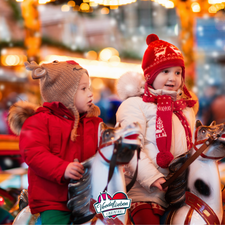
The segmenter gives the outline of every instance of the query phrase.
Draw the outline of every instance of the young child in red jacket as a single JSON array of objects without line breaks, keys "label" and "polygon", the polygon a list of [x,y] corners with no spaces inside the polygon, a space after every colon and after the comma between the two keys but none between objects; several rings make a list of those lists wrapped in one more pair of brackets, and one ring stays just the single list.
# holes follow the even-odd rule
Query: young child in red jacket
[{"label": "young child in red jacket", "polygon": [[81,162],[91,157],[96,153],[98,142],[98,124],[103,121],[97,117],[100,113],[99,108],[92,103],[93,99],[93,95],[90,89],[89,76],[87,71],[74,61],[66,61],[62,62],[54,61],[51,63],[39,65],[34,62],[29,63],[25,63],[27,69],[32,71],[32,79],[40,79],[40,87],[41,95],[45,102],[42,107],[36,108],[29,103],[23,102],[18,102],[10,108],[9,121],[12,130],[18,135],[20,135],[20,151],[24,159],[28,166],[28,192],[29,204],[32,214],[40,213],[42,224],[69,224],[70,216],[71,213],[66,206],[67,202],[68,185],[69,179],[79,180],[82,176],[84,169]]}]

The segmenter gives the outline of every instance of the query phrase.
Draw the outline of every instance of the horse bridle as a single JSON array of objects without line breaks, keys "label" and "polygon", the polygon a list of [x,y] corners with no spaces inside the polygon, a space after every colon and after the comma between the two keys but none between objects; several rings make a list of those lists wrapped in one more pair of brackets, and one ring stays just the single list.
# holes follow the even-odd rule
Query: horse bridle
[{"label": "horse bridle", "polygon": [[[202,142],[195,142],[194,147],[194,148],[196,151],[179,169],[164,183],[161,185],[163,189],[164,189],[173,183],[175,179],[187,169],[190,164],[200,156],[207,147],[217,140],[219,136],[214,133],[208,138],[200,141]],[[197,145],[200,144],[202,144],[200,148],[198,150],[196,146]],[[197,133],[197,130],[196,131]]]},{"label": "horse bridle", "polygon": [[[122,163],[117,163],[116,161],[119,148],[120,149],[122,141],[122,137],[120,136],[118,139],[108,142],[104,144],[103,145],[100,141],[100,145],[98,150],[100,155],[106,162],[110,164],[109,172],[108,174],[108,178],[106,186],[103,191],[103,192],[107,191],[108,185],[113,175],[115,167],[119,164],[124,164]],[[126,187],[126,192],[128,192],[133,186],[136,180],[138,171],[138,161],[140,158],[140,148],[141,147],[137,148],[137,164],[135,172],[133,177],[129,184]],[[109,160],[105,157],[101,151],[102,148],[105,147],[106,147],[111,145],[114,144],[114,148],[113,153],[111,159],[112,160]]]},{"label": "horse bridle", "polygon": [[[210,138],[206,138],[204,139],[199,141],[195,141],[193,148],[197,151],[198,151],[200,150],[196,147],[201,144],[202,144],[208,140]],[[205,155],[202,151],[201,153],[201,157],[209,159],[218,160],[224,158],[222,157],[214,157]],[[213,138],[213,140],[219,139],[217,138],[221,136],[219,135],[218,135],[214,132],[213,131],[212,135],[209,136]],[[197,140],[197,134],[198,128],[195,133],[195,140]]]}]

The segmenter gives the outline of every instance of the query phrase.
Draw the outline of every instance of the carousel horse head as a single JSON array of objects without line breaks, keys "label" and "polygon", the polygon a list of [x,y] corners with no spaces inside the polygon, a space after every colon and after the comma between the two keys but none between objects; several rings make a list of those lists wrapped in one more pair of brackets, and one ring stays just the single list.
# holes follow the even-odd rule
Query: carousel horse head
[{"label": "carousel horse head", "polygon": [[167,179],[171,178],[187,161],[191,162],[186,170],[181,173],[178,173],[179,175],[172,184],[168,186],[168,190],[166,194],[166,199],[169,204],[174,210],[171,217],[170,224],[220,224],[222,219],[223,212],[222,207],[221,187],[220,176],[218,172],[218,165],[217,161],[225,157],[225,124],[217,124],[213,122],[208,126],[203,125],[198,119],[196,122],[196,126],[193,146],[191,150],[174,159],[169,166],[170,173]]},{"label": "carousel horse head", "polygon": [[96,200],[99,194],[107,190],[112,195],[119,191],[126,192],[123,170],[120,166],[128,163],[133,157],[135,153],[135,150],[140,149],[141,142],[139,141],[140,128],[138,124],[134,123],[123,128],[121,127],[111,128],[102,123],[99,127],[99,148],[95,156],[82,163],[85,169],[83,176],[80,180],[71,180],[69,184],[68,199],[69,199],[67,206],[72,212],[71,220],[76,224],[80,224],[88,221],[95,216],[95,212],[93,209],[93,204]]},{"label": "carousel horse head", "polygon": [[209,138],[210,138],[214,139],[214,143],[213,141],[206,150],[200,155],[204,158],[216,157],[216,159],[220,159],[224,157],[225,147],[225,127],[224,123],[218,124],[218,126],[214,120],[209,126],[202,125],[201,121],[197,120],[196,123],[195,140],[194,145],[194,149],[197,150],[198,148],[198,146],[200,146]]},{"label": "carousel horse head", "polygon": [[[108,162],[112,159],[112,155],[116,153],[116,163],[119,164],[127,164],[132,158],[134,154],[135,150],[137,150],[140,146],[140,142],[138,138],[140,133],[140,128],[138,124],[139,123],[133,123],[123,128],[119,126],[115,128],[109,127],[105,124],[101,122],[100,129],[99,152],[103,159],[107,162]],[[110,150],[106,150],[106,147],[110,147],[111,151]],[[112,147],[114,148],[112,152]],[[104,150],[104,155],[103,153]]]}]

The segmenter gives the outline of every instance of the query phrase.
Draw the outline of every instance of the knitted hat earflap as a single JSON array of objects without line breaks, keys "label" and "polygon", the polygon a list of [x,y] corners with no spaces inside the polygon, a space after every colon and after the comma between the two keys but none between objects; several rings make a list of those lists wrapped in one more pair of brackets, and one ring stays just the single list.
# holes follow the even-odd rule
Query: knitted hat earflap
[{"label": "knitted hat earflap", "polygon": [[74,105],[67,107],[70,108],[71,112],[72,111],[75,118],[75,119],[72,131],[71,132],[71,140],[74,142],[76,140],[77,134],[77,130],[79,122],[80,117],[79,113],[77,109]]}]

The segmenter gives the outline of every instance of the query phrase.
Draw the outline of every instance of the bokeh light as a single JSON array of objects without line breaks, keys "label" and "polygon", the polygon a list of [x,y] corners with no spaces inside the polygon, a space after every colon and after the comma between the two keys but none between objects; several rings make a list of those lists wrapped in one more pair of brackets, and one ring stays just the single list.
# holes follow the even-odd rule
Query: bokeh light
[{"label": "bokeh light", "polygon": [[100,90],[104,88],[105,86],[102,80],[103,79],[98,78],[94,78],[92,81],[92,85],[93,89]]},{"label": "bokeh light", "polygon": [[68,3],[67,4],[71,7],[75,7],[76,3],[73,1],[68,1]]},{"label": "bokeh light", "polygon": [[97,60],[98,55],[97,54],[95,51],[91,51],[87,52],[85,56],[86,56],[87,59],[93,60]]},{"label": "bokeh light", "polygon": [[66,5],[62,5],[61,10],[62,12],[66,12],[70,11],[70,6],[65,4]]},{"label": "bokeh light", "polygon": [[89,4],[83,2],[80,6],[80,10],[85,11],[89,11],[90,9],[90,8]]},{"label": "bokeh light", "polygon": [[192,11],[195,12],[200,12],[201,10],[200,4],[197,2],[195,2],[191,4]]},{"label": "bokeh light", "polygon": [[101,14],[109,14],[109,9],[107,7],[103,7],[101,10]]}]

